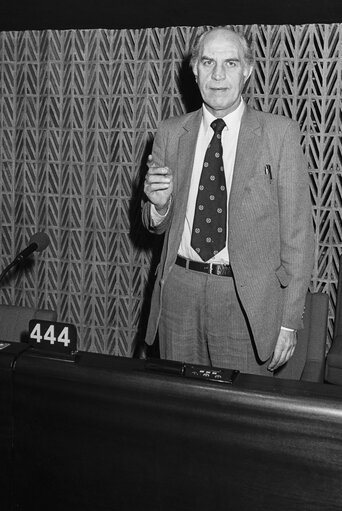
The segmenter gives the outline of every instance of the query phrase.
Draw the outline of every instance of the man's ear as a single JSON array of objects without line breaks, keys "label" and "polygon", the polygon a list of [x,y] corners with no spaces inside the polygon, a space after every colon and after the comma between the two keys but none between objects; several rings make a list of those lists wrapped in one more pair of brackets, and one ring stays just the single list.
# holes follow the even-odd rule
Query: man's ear
[{"label": "man's ear", "polygon": [[253,66],[251,65],[249,66],[247,66],[245,70],[247,72],[244,72],[244,83],[246,83],[249,79],[253,70]]},{"label": "man's ear", "polygon": [[192,66],[192,70],[196,83],[197,83],[198,76],[197,63],[197,62]]}]

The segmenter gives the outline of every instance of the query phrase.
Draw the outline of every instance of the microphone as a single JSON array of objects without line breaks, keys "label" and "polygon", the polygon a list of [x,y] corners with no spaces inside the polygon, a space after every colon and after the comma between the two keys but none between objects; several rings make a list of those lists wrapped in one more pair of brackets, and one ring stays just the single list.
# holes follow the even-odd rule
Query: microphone
[{"label": "microphone", "polygon": [[20,263],[28,257],[32,253],[35,251],[41,252],[48,246],[50,241],[48,235],[43,232],[38,232],[30,238],[28,246],[16,256],[14,260],[6,267],[0,276],[0,282],[7,272],[14,266]]},{"label": "microphone", "polygon": [[25,259],[32,253],[35,251],[41,252],[43,250],[49,245],[49,238],[47,234],[43,232],[38,232],[32,236],[27,247],[15,257],[14,261],[10,264],[13,266],[21,262]]}]

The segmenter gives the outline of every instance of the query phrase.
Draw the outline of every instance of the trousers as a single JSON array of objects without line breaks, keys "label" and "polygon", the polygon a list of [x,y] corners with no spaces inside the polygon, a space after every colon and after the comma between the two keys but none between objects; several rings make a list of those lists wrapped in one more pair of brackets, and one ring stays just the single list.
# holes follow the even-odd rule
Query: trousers
[{"label": "trousers", "polygon": [[244,373],[273,376],[267,369],[268,361],[261,362],[258,357],[246,316],[237,294],[233,277],[219,276],[195,271],[174,265],[165,283],[159,327],[159,345],[161,358],[189,363],[232,369],[237,369]]}]

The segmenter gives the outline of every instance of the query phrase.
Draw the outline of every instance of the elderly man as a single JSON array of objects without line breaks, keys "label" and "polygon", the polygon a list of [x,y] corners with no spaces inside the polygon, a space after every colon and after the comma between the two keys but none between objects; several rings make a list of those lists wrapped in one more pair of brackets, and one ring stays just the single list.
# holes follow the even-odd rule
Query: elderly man
[{"label": "elderly man", "polygon": [[158,234],[164,233],[164,243],[153,294],[146,338],[147,345],[153,343],[158,328],[161,358],[234,369],[254,374],[271,374],[294,355],[298,331],[302,326],[302,316],[313,263],[313,233],[307,167],[300,145],[300,136],[297,123],[285,117],[259,112],[246,105],[242,98],[242,91],[252,72],[251,52],[245,38],[226,27],[216,27],[201,35],[193,52],[191,64],[203,101],[201,110],[169,119],[160,124],[149,160],[144,189],[147,200],[143,207],[143,222],[148,229]]}]

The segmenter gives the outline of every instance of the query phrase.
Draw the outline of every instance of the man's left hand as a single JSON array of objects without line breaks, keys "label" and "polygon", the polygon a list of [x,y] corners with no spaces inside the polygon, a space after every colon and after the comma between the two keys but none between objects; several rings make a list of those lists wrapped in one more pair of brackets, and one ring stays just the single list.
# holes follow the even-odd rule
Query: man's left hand
[{"label": "man's left hand", "polygon": [[268,367],[269,372],[275,370],[287,362],[292,356],[294,352],[297,342],[297,332],[281,329],[278,338],[271,361]]}]

